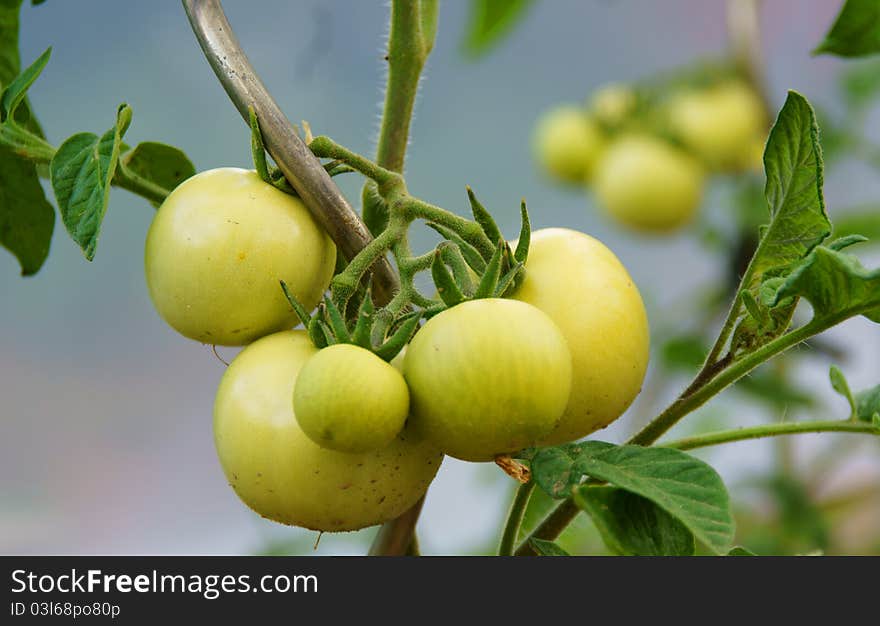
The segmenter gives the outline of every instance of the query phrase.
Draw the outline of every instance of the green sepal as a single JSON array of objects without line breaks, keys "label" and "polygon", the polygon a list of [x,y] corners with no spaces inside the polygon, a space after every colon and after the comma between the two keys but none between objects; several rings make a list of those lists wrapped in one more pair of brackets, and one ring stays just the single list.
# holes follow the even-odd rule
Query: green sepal
[{"label": "green sepal", "polygon": [[472,278],[472,273],[458,246],[452,242],[443,242],[437,247],[444,262],[452,270],[452,274],[458,286],[465,296],[472,296],[475,289]]},{"label": "green sepal", "polygon": [[503,298],[515,289],[519,275],[524,270],[524,265],[522,262],[518,262],[515,266],[508,271],[500,280],[494,294],[494,297]]},{"label": "green sepal", "polygon": [[308,334],[312,342],[317,349],[322,349],[334,343],[332,333],[329,327],[321,320],[319,315],[315,315],[308,326]]},{"label": "green sepal", "polygon": [[507,243],[503,240],[499,240],[496,249],[491,258],[476,290],[474,295],[474,299],[489,298],[494,296],[499,280],[501,273],[502,263],[507,251]]},{"label": "green sepal", "polygon": [[324,302],[327,321],[335,339],[335,343],[351,343],[351,337],[345,320],[338,307],[329,296],[325,295]]},{"label": "green sepal", "polygon": [[374,353],[385,361],[389,362],[397,356],[403,348],[410,340],[418,328],[422,316],[422,312],[417,312],[404,321],[391,336],[386,342],[374,350]]},{"label": "green sepal", "polygon": [[444,226],[431,222],[427,222],[426,225],[434,230],[445,239],[457,245],[469,267],[479,274],[482,274],[486,268],[486,262],[478,250],[462,238],[454,231]]},{"label": "green sepal", "polygon": [[249,123],[251,130],[251,148],[253,163],[258,174],[264,182],[272,184],[273,180],[270,174],[266,156],[265,148],[258,120],[253,106],[248,105]]},{"label": "green sepal", "polygon": [[369,350],[372,350],[372,331],[375,320],[375,308],[372,299],[370,283],[368,283],[362,300],[358,310],[357,318],[351,339],[352,343]]},{"label": "green sepal", "polygon": [[289,290],[284,280],[280,280],[280,285],[286,299],[295,312],[305,328],[309,328],[311,321],[311,316],[305,308],[293,295]]},{"label": "green sepal", "polygon": [[497,224],[492,216],[478,200],[471,188],[467,185],[466,189],[472,212],[476,222],[480,225],[483,231],[491,242],[497,241],[503,237]]},{"label": "green sepal", "polygon": [[525,264],[527,260],[530,243],[531,227],[525,199],[521,200],[521,228],[519,237],[514,255],[514,259],[521,264]]},{"label": "green sepal", "polygon": [[443,261],[441,251],[439,247],[435,252],[431,268],[432,277],[439,296],[448,307],[454,306],[462,302],[466,299],[451,273]]}]

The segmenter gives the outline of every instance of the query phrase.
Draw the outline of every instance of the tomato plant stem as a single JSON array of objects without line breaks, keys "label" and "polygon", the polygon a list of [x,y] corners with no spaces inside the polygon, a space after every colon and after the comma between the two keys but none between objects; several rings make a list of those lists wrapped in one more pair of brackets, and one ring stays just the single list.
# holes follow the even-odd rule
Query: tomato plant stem
[{"label": "tomato plant stem", "polygon": [[686,450],[745,440],[795,434],[829,432],[867,433],[880,436],[880,428],[868,422],[862,422],[851,420],[829,420],[827,421],[816,421],[781,423],[762,425],[704,434],[658,444],[659,446]]},{"label": "tomato plant stem", "polygon": [[519,532],[526,509],[535,485],[533,481],[518,486],[506,522],[498,551],[498,556],[512,556],[514,550]]}]

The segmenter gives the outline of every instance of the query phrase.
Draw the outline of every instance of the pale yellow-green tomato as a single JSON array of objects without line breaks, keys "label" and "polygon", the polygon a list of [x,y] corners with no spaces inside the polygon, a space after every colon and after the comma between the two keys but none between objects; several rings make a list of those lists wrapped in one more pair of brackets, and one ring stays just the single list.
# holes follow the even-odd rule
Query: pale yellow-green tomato
[{"label": "pale yellow-green tomato", "polygon": [[728,81],[705,90],[689,90],[673,98],[669,105],[669,119],[672,131],[713,169],[721,171],[735,171],[740,169],[754,151],[755,138],[766,133],[763,106],[757,94],[741,81]]},{"label": "pale yellow-green tomato", "polygon": [[442,453],[432,444],[407,427],[385,448],[365,453],[352,454],[325,449],[312,442],[299,427],[294,413],[292,399],[297,376],[304,363],[317,352],[304,331],[295,330],[276,333],[263,338],[246,347],[231,363],[221,380],[214,405],[214,439],[220,462],[229,483],[242,501],[261,516],[278,522],[321,531],[348,531],[382,523],[398,516],[411,507],[426,491],[442,460]]},{"label": "pale yellow-green tomato", "polygon": [[668,233],[684,226],[692,220],[701,201],[705,175],[704,171],[695,158],[661,139],[648,135],[623,135],[610,145],[597,166],[594,177],[593,188],[601,208],[623,226],[646,233]]},{"label": "pale yellow-green tomato", "polygon": [[605,142],[602,131],[586,111],[579,107],[568,105],[563,105],[548,111],[539,118],[533,134],[533,148],[536,159],[542,171],[550,177],[563,182],[580,184],[590,178],[595,164],[602,152]]},{"label": "pale yellow-green tomato", "polygon": [[572,382],[571,356],[562,333],[553,321],[536,307],[515,300],[490,298],[463,302],[433,317],[418,331],[408,346],[404,360],[404,375],[410,388],[411,406],[410,421],[446,454],[466,461],[484,461],[534,445],[555,428],[567,403]]},{"label": "pale yellow-green tomato", "polygon": [[349,344],[336,344],[323,349],[309,359],[299,372],[293,395],[294,410],[299,426],[311,440],[325,448],[347,452],[364,452],[383,448],[391,444],[403,427],[409,412],[409,391],[401,372],[370,351],[358,346]]},{"label": "pale yellow-green tomato", "polygon": [[244,345],[266,334],[296,326],[297,317],[282,293],[279,282],[283,280],[295,297],[309,309],[315,306],[328,286],[335,267],[335,246],[301,201],[262,181],[254,171],[235,168],[220,168],[199,173],[179,185],[166,199],[156,214],[147,236],[145,254],[145,274],[150,296],[161,317],[171,326],[186,337],[205,343],[221,345]]},{"label": "pale yellow-green tomato", "polygon": [[619,83],[613,83],[599,87],[592,95],[590,99],[590,106],[594,116],[602,122],[610,126],[616,126],[625,120],[634,111],[636,104],[636,95],[632,88],[625,84]]},{"label": "pale yellow-green tomato", "polygon": [[611,250],[596,239],[580,232],[561,228],[548,228],[532,233],[524,281],[513,296],[540,309],[554,321],[565,337],[572,359],[572,384],[567,406],[558,425],[539,445],[554,445],[575,440],[608,425],[624,412],[640,391],[649,358],[649,326],[644,306],[639,292],[625,268]]}]

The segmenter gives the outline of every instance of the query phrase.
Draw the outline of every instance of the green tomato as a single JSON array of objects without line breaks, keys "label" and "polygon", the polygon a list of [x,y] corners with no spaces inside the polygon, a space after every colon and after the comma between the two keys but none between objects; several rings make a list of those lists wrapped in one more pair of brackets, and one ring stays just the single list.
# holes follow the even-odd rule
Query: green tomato
[{"label": "green tomato", "polygon": [[307,361],[299,373],[293,394],[294,412],[300,427],[311,440],[325,448],[347,452],[364,452],[383,448],[391,444],[403,427],[409,412],[409,390],[403,377],[399,371],[370,351],[352,344],[336,344],[321,350]]},{"label": "green tomato", "polygon": [[532,232],[524,280],[512,297],[541,309],[554,321],[567,341],[572,360],[572,381],[570,397],[558,426],[539,445],[555,445],[577,439],[608,425],[625,411],[639,392],[646,372],[649,354],[649,326],[644,306],[638,290],[625,268],[611,251],[599,241],[585,234],[568,229],[550,228]]},{"label": "green tomato", "polygon": [[680,228],[692,220],[701,201],[704,179],[704,173],[698,162],[687,153],[658,138],[647,135],[625,135],[613,142],[599,163],[594,176],[594,190],[600,206],[611,216],[624,226],[646,233],[667,233]]},{"label": "green tomato", "polygon": [[146,240],[145,261],[146,282],[153,302],[162,319],[184,336],[206,343],[222,345],[243,345],[264,335],[296,326],[297,318],[283,294],[278,281],[283,280],[297,299],[310,309],[315,306],[328,286],[335,267],[335,246],[301,201],[262,181],[254,171],[234,168],[220,168],[199,173],[178,186],[167,198],[155,215]]},{"label": "green tomato", "polygon": [[762,103],[755,92],[740,81],[729,81],[703,91],[693,90],[683,93],[672,99],[669,105],[669,122],[674,133],[713,169],[723,171],[738,171],[751,165],[756,140],[766,136],[765,117]]},{"label": "green tomato", "polygon": [[582,108],[566,105],[554,109],[546,113],[539,119],[534,131],[533,144],[536,158],[543,171],[553,178],[564,182],[580,184],[589,178],[604,146],[604,138],[600,128]]},{"label": "green tomato", "polygon": [[406,427],[387,447],[366,453],[352,454],[325,449],[312,442],[298,425],[291,400],[299,370],[317,351],[305,332],[296,330],[272,334],[249,345],[229,365],[220,383],[214,406],[214,437],[220,463],[231,486],[244,503],[262,516],[275,521],[321,531],[348,531],[382,523],[401,515],[423,495],[438,470],[443,455],[432,444]]},{"label": "green tomato", "polygon": [[562,333],[549,317],[533,306],[508,299],[480,299],[459,304],[433,317],[418,331],[408,347],[404,360],[404,374],[410,389],[412,423],[447,454],[467,461],[488,461],[501,454],[514,452],[534,444],[554,429],[566,406],[571,386],[571,356]]}]

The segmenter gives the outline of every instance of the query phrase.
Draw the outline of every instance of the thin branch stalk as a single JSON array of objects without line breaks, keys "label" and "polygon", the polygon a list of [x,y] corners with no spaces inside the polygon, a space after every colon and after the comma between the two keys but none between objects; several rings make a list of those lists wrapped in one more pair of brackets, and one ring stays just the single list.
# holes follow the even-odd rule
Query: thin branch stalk
[{"label": "thin branch stalk", "polygon": [[[267,150],[310,211],[329,234],[344,257],[351,260],[372,239],[367,229],[328,174],[320,162],[311,152],[263,85],[243,51],[226,17],[219,0],[183,0],[183,4],[194,32],[209,63],[232,101],[245,121],[249,121],[248,107],[252,106],[258,118]],[[381,304],[390,300],[399,285],[397,276],[385,258],[377,261],[373,269],[374,293]]]}]

